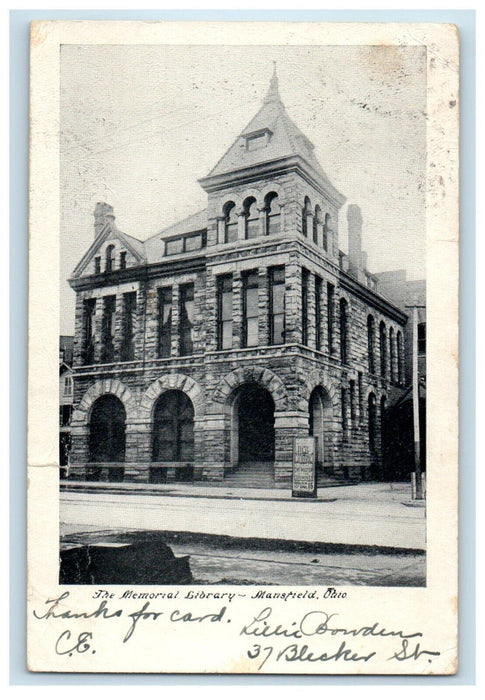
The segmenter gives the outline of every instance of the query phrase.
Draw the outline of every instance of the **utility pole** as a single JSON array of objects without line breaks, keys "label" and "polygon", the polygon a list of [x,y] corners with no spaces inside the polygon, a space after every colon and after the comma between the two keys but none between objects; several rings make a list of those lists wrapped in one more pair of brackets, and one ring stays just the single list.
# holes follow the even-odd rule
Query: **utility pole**
[{"label": "utility pole", "polygon": [[419,387],[418,364],[418,308],[426,308],[423,306],[414,305],[405,308],[412,308],[412,321],[413,325],[412,334],[412,386],[413,408],[413,423],[414,445],[414,455],[416,486],[416,500],[423,500],[423,489],[421,465],[420,452],[421,447],[420,438],[419,403]]}]

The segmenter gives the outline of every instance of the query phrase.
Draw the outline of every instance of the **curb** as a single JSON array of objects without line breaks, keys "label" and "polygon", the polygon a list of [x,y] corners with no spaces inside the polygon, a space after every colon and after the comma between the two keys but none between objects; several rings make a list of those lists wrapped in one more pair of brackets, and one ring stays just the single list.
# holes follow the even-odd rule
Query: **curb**
[{"label": "curb", "polygon": [[271,551],[328,554],[365,554],[374,555],[378,554],[407,556],[424,555],[427,550],[420,548],[408,548],[391,546],[339,543],[261,538],[250,537],[246,538],[233,536],[185,531],[147,530],[135,530],[123,531],[104,530],[96,532],[74,533],[61,538],[64,541],[74,542],[78,540],[86,544],[86,539],[93,543],[96,538],[109,536],[117,541],[125,541],[141,535],[146,536],[153,532],[168,544],[208,544],[215,545],[228,549],[257,549],[265,551]]}]

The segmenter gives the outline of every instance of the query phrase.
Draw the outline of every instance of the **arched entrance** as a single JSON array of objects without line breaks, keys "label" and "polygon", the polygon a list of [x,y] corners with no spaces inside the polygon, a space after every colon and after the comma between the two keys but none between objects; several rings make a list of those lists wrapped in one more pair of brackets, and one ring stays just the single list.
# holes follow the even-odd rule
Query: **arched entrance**
[{"label": "arched entrance", "polygon": [[[122,402],[115,395],[107,394],[99,398],[94,402],[90,419],[89,446],[90,462],[95,464],[88,468],[87,476],[88,480],[99,480],[102,472],[103,463],[125,463],[125,435],[126,413]],[[124,467],[114,465],[108,469],[108,480],[113,481],[123,481]]]},{"label": "arched entrance", "polygon": [[239,427],[238,436],[238,459],[239,463],[256,462],[274,462],[274,444],[275,440],[274,425],[274,402],[269,391],[254,383],[249,383],[242,386],[238,393],[236,410]]},{"label": "arched entrance", "polygon": [[[193,476],[193,464],[194,456],[194,408],[191,400],[185,393],[179,390],[168,390],[160,395],[154,407],[153,422],[152,461],[156,463],[162,463],[164,466],[153,466],[150,470],[150,481],[155,482],[166,482],[168,469],[175,469],[175,479],[185,481],[191,480]],[[184,466],[179,465],[184,462]]]},{"label": "arched entrance", "polygon": [[309,399],[309,435],[317,438],[317,457],[316,461],[317,473],[331,475],[333,470],[328,441],[329,435],[332,428],[333,414],[333,410],[331,400],[327,391],[322,386],[318,386],[313,389]]},{"label": "arched entrance", "polygon": [[270,487],[274,485],[275,436],[274,418],[275,404],[269,391],[255,382],[247,382],[237,388],[231,398],[231,463],[235,472],[234,485],[253,487]]}]

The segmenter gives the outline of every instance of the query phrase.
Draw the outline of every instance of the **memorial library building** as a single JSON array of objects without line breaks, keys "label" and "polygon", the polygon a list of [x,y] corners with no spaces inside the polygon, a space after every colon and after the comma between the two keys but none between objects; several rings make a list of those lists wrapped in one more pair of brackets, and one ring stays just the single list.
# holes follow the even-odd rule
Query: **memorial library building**
[{"label": "memorial library building", "polygon": [[207,208],[142,242],[118,229],[111,205],[98,202],[94,214],[94,241],[71,275],[70,284],[77,294],[73,359],[73,406],[68,479],[157,483],[185,481],[223,482],[234,487],[289,487],[292,479],[294,438],[315,436],[318,483],[384,478],[385,413],[407,390],[404,355],[407,314],[379,292],[379,278],[366,270],[366,257],[362,250],[362,218],[357,205],[345,205],[349,242],[347,255],[339,249],[339,214],[346,200],[322,169],[310,141],[289,118],[279,94],[277,77],[274,73],[261,108],[207,176],[198,181],[207,194]]}]

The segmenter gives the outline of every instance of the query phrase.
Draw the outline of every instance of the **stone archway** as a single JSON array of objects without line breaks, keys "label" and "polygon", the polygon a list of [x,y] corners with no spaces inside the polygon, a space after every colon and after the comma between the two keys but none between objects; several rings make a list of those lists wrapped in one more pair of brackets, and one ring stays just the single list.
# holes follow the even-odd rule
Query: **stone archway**
[{"label": "stone archway", "polygon": [[194,408],[194,420],[200,420],[204,414],[204,394],[199,384],[189,376],[181,374],[164,375],[156,380],[146,389],[141,399],[140,406],[140,419],[150,422],[152,421],[154,408],[159,397],[164,391],[173,390],[178,390],[186,394],[190,399]]},{"label": "stone archway", "polygon": [[275,405],[275,411],[285,411],[288,397],[286,388],[282,381],[275,373],[268,369],[257,367],[247,367],[235,370],[223,378],[215,388],[213,394],[213,399],[214,403],[226,406],[231,395],[240,385],[247,383],[254,383],[259,385],[270,393]]},{"label": "stone archway", "polygon": [[137,408],[136,402],[129,388],[117,379],[104,379],[96,382],[87,390],[79,404],[74,411],[71,425],[82,426],[87,426],[93,406],[97,399],[106,394],[112,395],[118,398],[123,405],[126,413],[126,420],[130,421],[136,416]]}]

